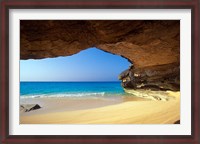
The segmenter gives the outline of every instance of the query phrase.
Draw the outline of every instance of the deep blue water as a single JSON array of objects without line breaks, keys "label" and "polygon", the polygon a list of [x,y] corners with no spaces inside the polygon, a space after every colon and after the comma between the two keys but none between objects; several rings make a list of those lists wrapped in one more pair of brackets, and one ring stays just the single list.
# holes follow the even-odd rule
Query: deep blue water
[{"label": "deep blue water", "polygon": [[103,96],[117,96],[125,94],[121,86],[120,82],[20,82],[20,96],[23,97],[73,97],[96,96],[94,97]]}]

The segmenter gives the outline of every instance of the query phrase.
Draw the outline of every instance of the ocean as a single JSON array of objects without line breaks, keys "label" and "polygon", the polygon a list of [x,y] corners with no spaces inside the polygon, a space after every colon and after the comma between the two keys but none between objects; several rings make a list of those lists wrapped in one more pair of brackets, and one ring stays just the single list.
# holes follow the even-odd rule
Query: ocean
[{"label": "ocean", "polygon": [[30,98],[49,97],[96,97],[123,96],[128,95],[124,93],[124,92],[120,82],[20,82],[20,97],[23,98]]}]

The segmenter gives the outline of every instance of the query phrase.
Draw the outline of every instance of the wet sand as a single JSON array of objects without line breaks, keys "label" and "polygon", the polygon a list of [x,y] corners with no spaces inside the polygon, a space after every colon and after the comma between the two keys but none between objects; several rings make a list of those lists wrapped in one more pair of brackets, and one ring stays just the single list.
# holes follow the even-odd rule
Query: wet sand
[{"label": "wet sand", "polygon": [[170,92],[169,95],[174,98],[167,101],[154,101],[142,98],[133,97],[103,98],[44,98],[24,99],[20,101],[20,103],[27,104],[33,103],[41,105],[42,109],[35,110],[28,112],[20,112],[20,123],[23,124],[172,124],[179,120],[180,120],[180,92],[175,92],[177,93]]}]

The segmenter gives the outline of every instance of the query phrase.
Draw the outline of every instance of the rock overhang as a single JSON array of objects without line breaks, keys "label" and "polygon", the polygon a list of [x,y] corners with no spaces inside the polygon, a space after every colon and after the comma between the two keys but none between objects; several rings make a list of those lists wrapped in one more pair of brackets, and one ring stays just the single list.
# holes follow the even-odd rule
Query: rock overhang
[{"label": "rock overhang", "polygon": [[[100,49],[113,54],[119,55],[125,58],[134,65],[134,70],[130,67],[129,72],[131,76],[126,78],[131,80],[132,85],[131,88],[138,88],[135,84],[146,84],[136,79],[141,75],[146,74],[145,78],[142,81],[148,81],[153,79],[159,83],[162,81],[166,71],[170,71],[167,75],[167,77],[171,77],[172,81],[164,79],[169,83],[175,80],[177,85],[180,78],[180,21],[178,20],[20,20],[20,59],[38,59],[72,55],[86,49],[94,46]],[[169,89],[169,85],[165,84],[163,89]],[[150,76],[153,72],[158,74],[154,75]],[[121,84],[125,87],[125,82]],[[151,71],[149,75],[147,70]],[[177,69],[174,73],[173,69]],[[161,77],[159,78],[155,79],[155,77]],[[163,67],[162,71],[160,67]],[[172,88],[170,89],[174,90],[176,89]]]}]

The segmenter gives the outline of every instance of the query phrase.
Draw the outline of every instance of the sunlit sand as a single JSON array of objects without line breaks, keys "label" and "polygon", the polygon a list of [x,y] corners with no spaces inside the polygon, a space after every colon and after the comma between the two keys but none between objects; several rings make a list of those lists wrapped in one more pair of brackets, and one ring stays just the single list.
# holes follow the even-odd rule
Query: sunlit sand
[{"label": "sunlit sand", "polygon": [[[84,99],[74,100],[70,99],[63,101],[63,103],[58,104],[58,102],[53,103],[53,101],[58,101],[58,99],[48,101],[48,99],[42,102],[46,102],[46,106],[51,103],[53,109],[58,109],[55,111],[44,107],[40,110],[35,110],[31,112],[25,113],[21,113],[20,122],[22,124],[173,124],[180,119],[180,92],[168,92],[169,96],[173,98],[168,101],[157,101],[141,99],[139,98],[134,100],[130,98],[122,101],[106,101],[106,99],[101,99],[95,98],[97,99],[83,100]],[[67,108],[67,104],[74,105],[71,109]]]}]

